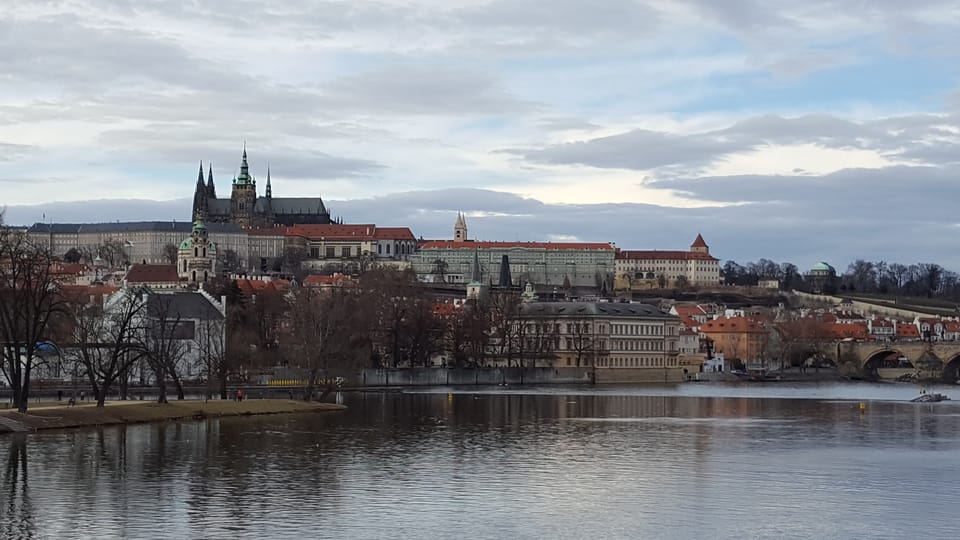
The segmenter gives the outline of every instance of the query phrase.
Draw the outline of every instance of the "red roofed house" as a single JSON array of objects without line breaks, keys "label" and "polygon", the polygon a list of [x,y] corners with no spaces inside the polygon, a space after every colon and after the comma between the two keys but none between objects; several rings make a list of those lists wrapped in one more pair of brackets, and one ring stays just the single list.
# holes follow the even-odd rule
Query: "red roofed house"
[{"label": "red roofed house", "polygon": [[618,250],[616,256],[616,288],[625,290],[660,287],[662,281],[664,285],[676,285],[682,276],[688,284],[700,286],[714,286],[720,284],[720,267],[718,259],[710,255],[708,246],[703,239],[699,233],[688,251],[634,250]]},{"label": "red roofed house", "polygon": [[174,289],[183,288],[184,284],[178,274],[177,267],[171,264],[135,264],[130,267],[123,281],[125,287],[146,286],[154,290],[165,289]]},{"label": "red roofed house", "polygon": [[705,310],[700,305],[680,304],[676,304],[670,308],[670,313],[679,317],[682,328],[690,329],[695,331],[708,320],[708,316]]},{"label": "red roofed house", "polygon": [[713,352],[717,354],[723,354],[727,360],[740,360],[745,362],[762,358],[768,337],[768,329],[758,322],[742,317],[734,317],[732,318],[724,318],[708,321],[700,327],[700,332],[713,341]]}]

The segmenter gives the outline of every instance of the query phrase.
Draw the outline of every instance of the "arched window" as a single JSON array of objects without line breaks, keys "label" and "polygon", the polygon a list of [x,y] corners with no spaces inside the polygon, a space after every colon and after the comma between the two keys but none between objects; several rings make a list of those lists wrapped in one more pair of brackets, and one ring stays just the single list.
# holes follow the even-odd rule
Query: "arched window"
[{"label": "arched window", "polygon": [[203,247],[202,250],[202,257],[206,258],[207,256],[206,247]]}]

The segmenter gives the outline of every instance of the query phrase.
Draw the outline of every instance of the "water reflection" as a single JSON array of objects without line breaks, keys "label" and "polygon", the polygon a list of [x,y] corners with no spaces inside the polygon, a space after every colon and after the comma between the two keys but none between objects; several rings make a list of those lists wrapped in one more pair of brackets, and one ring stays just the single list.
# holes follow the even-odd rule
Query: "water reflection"
[{"label": "water reflection", "polygon": [[9,449],[3,476],[3,501],[0,505],[0,538],[32,538],[35,530],[33,506],[28,480],[27,437],[23,434],[12,434],[8,443]]},{"label": "water reflection", "polygon": [[914,536],[951,537],[960,479],[960,408],[953,404],[872,403],[861,413],[857,402],[728,397],[591,393],[483,393],[366,393],[341,395],[351,409],[343,414],[254,417],[0,437],[0,455],[7,455],[0,509],[0,537],[332,537],[526,538],[625,537],[692,538],[711,530],[710,537],[897,537]]}]

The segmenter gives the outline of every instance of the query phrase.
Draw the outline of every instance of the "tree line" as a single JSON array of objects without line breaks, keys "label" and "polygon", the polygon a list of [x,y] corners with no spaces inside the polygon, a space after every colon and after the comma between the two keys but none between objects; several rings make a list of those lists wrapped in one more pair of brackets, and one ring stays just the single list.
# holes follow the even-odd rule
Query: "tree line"
[{"label": "tree line", "polygon": [[[845,272],[840,273],[827,283],[822,293],[859,293],[908,296],[960,300],[960,275],[935,263],[924,263],[906,264],[858,259],[849,264]],[[796,265],[788,262],[780,263],[762,258],[757,261],[741,265],[734,261],[726,261],[721,270],[721,277],[727,285],[756,286],[761,280],[772,279],[779,280],[782,288],[789,290],[793,289],[810,292],[812,288],[811,279],[800,272]]]}]

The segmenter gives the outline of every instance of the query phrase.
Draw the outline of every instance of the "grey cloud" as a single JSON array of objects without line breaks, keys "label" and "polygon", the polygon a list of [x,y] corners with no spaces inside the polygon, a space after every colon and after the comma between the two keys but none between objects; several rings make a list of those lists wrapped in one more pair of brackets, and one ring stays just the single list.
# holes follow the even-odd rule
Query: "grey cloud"
[{"label": "grey cloud", "polygon": [[391,66],[339,79],[322,87],[323,100],[329,107],[367,114],[408,114],[412,115],[461,114],[500,114],[515,113],[530,110],[532,106],[510,94],[497,78],[479,71],[435,65],[408,64]]},{"label": "grey cloud", "polygon": [[823,114],[790,118],[768,115],[752,117],[720,130],[681,135],[637,129],[622,134],[532,149],[509,149],[504,151],[522,156],[531,162],[551,164],[577,164],[603,168],[619,168],[640,170],[681,165],[688,170],[694,170],[732,153],[748,151],[763,145],[819,144],[825,147],[871,149],[889,155],[924,161],[936,165],[953,163],[960,154],[960,145],[940,140],[933,142],[926,139],[935,136],[940,137],[945,133],[936,126],[944,124],[960,127],[960,118],[931,115],[904,116],[858,123]]},{"label": "grey cloud", "polygon": [[637,129],[623,134],[529,150],[511,149],[506,152],[520,155],[531,161],[550,164],[580,164],[603,168],[646,169],[682,164],[691,165],[706,164],[711,158],[740,149],[742,145],[707,134],[692,136],[684,136],[641,129]]},{"label": "grey cloud", "polygon": [[956,214],[954,201],[960,199],[960,183],[956,182],[960,167],[891,167],[880,169],[848,169],[821,176],[739,176],[711,177],[651,182],[647,187],[676,190],[695,200],[708,200],[722,202],[747,202],[754,206],[778,206],[780,215],[789,215],[802,220],[835,219],[848,220],[855,216],[880,224],[908,219],[914,221],[934,220],[949,224]]},{"label": "grey cloud", "polygon": [[35,146],[29,145],[0,142],[0,161],[13,161],[21,158],[35,150]]}]

